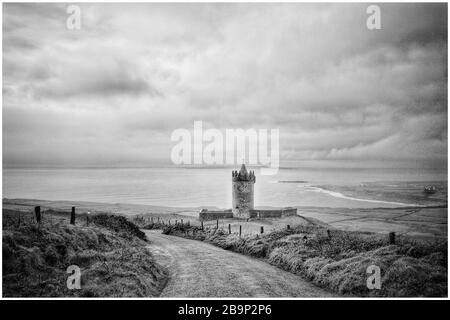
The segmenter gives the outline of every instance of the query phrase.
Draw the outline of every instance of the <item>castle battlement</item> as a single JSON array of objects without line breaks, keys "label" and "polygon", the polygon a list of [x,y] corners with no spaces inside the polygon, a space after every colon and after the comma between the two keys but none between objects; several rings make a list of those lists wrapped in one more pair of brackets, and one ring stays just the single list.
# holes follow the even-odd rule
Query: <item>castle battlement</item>
[{"label": "castle battlement", "polygon": [[255,183],[256,181],[255,175],[253,170],[247,171],[247,170],[244,164],[243,163],[239,172],[235,170],[233,171],[232,172],[232,180],[233,182],[240,181],[244,181],[251,182]]}]

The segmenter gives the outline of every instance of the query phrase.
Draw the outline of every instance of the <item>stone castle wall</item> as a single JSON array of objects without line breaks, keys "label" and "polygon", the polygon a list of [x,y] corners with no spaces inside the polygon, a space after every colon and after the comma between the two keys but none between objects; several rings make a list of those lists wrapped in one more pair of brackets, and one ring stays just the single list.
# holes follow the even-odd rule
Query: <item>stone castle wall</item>
[{"label": "stone castle wall", "polygon": [[210,211],[206,209],[202,209],[199,214],[199,219],[205,221],[209,220],[226,219],[233,218],[233,212],[230,210],[219,211],[219,210],[214,211]]},{"label": "stone castle wall", "polygon": [[297,208],[292,208],[289,207],[281,209],[265,210],[261,210],[257,209],[255,210],[251,210],[251,215],[250,213],[251,218],[270,218],[275,217],[273,218],[288,216],[293,216],[297,214]]},{"label": "stone castle wall", "polygon": [[282,209],[282,216],[293,216],[297,215],[297,208],[287,207]]},{"label": "stone castle wall", "polygon": [[218,210],[214,211],[210,211],[206,209],[202,209],[199,214],[199,219],[204,221],[211,220],[223,219],[240,218],[244,219],[253,218],[280,218],[286,216],[293,216],[297,214],[297,208],[292,208],[288,207],[283,209],[263,210],[255,209],[248,210],[248,216],[238,217],[234,214],[231,209],[222,211]]},{"label": "stone castle wall", "polygon": [[270,218],[275,217],[275,218],[283,216],[282,215],[282,211],[280,210],[252,210],[251,213],[251,218]]}]

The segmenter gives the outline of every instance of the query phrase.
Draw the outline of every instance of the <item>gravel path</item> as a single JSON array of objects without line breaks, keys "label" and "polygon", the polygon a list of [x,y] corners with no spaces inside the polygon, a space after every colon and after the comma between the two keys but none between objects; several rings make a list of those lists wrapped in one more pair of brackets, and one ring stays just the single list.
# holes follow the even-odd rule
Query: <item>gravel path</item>
[{"label": "gravel path", "polygon": [[174,236],[164,235],[159,231],[144,231],[151,243],[148,247],[158,262],[169,270],[170,278],[166,286],[161,293],[161,297],[328,297],[332,294],[291,273],[282,270],[262,261],[216,247],[207,243],[182,238]]}]

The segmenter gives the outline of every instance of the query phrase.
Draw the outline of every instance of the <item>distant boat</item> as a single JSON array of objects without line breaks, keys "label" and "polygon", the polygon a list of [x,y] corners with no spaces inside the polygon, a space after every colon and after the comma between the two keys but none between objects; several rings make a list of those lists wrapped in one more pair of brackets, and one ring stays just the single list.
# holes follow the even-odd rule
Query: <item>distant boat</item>
[{"label": "distant boat", "polygon": [[435,186],[434,186],[428,185],[430,186],[425,186],[424,188],[424,192],[428,194],[433,194],[437,192],[437,190]]}]

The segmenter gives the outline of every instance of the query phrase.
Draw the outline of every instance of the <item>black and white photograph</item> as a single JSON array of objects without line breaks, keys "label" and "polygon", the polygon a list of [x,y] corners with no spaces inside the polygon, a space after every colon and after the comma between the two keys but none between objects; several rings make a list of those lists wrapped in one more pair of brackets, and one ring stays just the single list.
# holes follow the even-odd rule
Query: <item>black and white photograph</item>
[{"label": "black and white photograph", "polygon": [[[50,2],[2,2],[2,272],[1,298],[94,299],[132,298],[179,301],[178,315],[213,319],[218,310],[193,306],[176,299],[223,299],[222,315],[270,315],[272,298],[329,300],[413,298],[448,298],[448,3],[292,2],[176,2]],[[262,300],[256,305],[245,305],[244,298]]]}]

